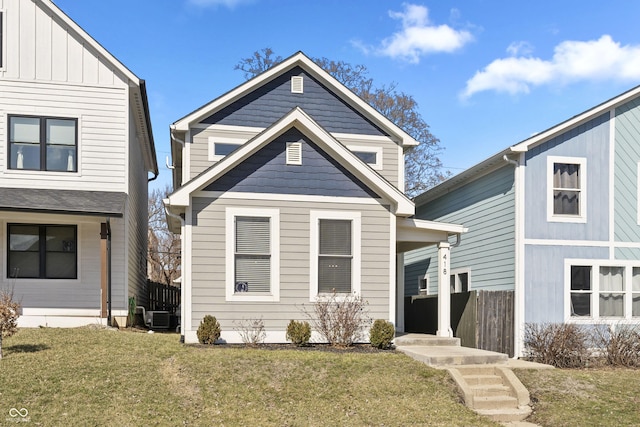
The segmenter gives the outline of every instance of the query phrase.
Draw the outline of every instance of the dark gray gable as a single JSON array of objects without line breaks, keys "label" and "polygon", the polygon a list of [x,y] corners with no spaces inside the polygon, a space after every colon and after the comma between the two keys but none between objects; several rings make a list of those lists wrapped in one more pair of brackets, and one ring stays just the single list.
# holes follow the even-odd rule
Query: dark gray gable
[{"label": "dark gray gable", "polygon": [[[235,102],[201,121],[201,123],[208,124],[260,127],[264,128],[268,127],[296,107],[300,107],[329,132],[374,135],[388,135],[344,102],[328,89],[308,74],[301,67],[297,67],[279,76]],[[291,76],[303,76],[304,93],[291,93],[291,80]]]},{"label": "dark gray gable", "polygon": [[[346,197],[379,198],[375,193],[295,128],[289,130],[254,154],[205,188],[208,191],[229,192],[244,192],[301,195]],[[302,142],[302,165],[286,165],[286,142]]]}]

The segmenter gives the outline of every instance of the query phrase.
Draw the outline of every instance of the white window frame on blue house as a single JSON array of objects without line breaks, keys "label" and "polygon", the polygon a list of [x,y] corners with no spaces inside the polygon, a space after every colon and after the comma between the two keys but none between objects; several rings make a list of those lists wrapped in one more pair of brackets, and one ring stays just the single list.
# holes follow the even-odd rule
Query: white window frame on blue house
[{"label": "white window frame on blue house", "polygon": [[[278,209],[264,209],[227,207],[225,214],[225,248],[226,254],[225,258],[226,278],[226,301],[263,302],[275,302],[279,301],[280,293],[280,213]],[[236,274],[235,270],[236,248],[236,217],[252,217],[269,218],[270,226],[270,293],[255,293],[251,292],[250,283],[248,291],[236,292]]]},{"label": "white window frame on blue house", "polygon": [[208,161],[219,161],[227,155],[216,155],[216,144],[232,145],[241,146],[248,140],[240,138],[220,137],[211,136],[213,137],[208,137]]},{"label": "white window frame on blue house", "polygon": [[[547,156],[547,222],[554,222],[581,223],[586,223],[587,219],[587,159],[583,157],[573,157]],[[555,164],[571,164],[579,166],[579,187],[565,190],[579,192],[579,203],[578,207],[579,211],[578,215],[562,214],[558,214],[554,212],[554,192],[556,189],[554,186],[554,174]]]},{"label": "white window frame on blue house", "polygon": [[[567,322],[576,323],[586,323],[591,324],[595,321],[607,323],[640,323],[640,308],[636,308],[636,316],[633,315],[633,299],[640,299],[640,262],[631,260],[605,260],[583,259],[565,259],[564,267],[565,299],[564,316]],[[600,295],[619,294],[623,295],[623,316],[606,316],[600,314]],[[609,268],[613,267],[624,268],[622,290],[603,289],[604,285],[601,282],[600,274],[601,268]],[[580,291],[571,289],[571,266],[581,266],[591,268],[590,281],[590,289]],[[572,293],[588,294],[590,299],[590,316],[574,316],[571,308],[572,304],[571,297]],[[634,269],[635,270],[636,282],[634,286]]]},{"label": "white window frame on blue house", "polygon": [[361,289],[361,230],[362,226],[361,222],[361,213],[356,211],[317,211],[311,210],[310,215],[310,300],[312,303],[319,297],[327,294],[321,294],[318,292],[319,286],[318,282],[319,268],[319,225],[321,219],[330,219],[351,221],[351,258],[351,294],[360,295]]}]

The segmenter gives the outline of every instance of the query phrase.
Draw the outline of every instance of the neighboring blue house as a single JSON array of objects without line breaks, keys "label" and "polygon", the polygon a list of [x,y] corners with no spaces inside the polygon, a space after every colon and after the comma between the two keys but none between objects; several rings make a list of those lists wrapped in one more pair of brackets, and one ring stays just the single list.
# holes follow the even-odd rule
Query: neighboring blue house
[{"label": "neighboring blue house", "polygon": [[[640,199],[638,195],[640,174],[640,86],[631,90],[509,148],[489,158],[417,197],[416,202],[416,218],[464,224],[468,229],[459,245],[451,249],[450,287],[454,293],[469,290],[515,290],[515,355],[521,355],[525,323],[565,322],[580,323],[640,323]],[[405,295],[424,293],[436,293],[437,254],[429,247],[405,254]]]}]

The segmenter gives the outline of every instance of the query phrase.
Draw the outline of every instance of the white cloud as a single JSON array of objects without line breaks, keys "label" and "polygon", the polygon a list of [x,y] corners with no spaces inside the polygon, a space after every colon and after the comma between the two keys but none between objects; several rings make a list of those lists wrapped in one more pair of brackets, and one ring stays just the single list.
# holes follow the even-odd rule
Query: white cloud
[{"label": "white cloud", "polygon": [[474,38],[469,32],[456,30],[446,25],[434,25],[430,22],[427,8],[419,5],[404,3],[404,11],[400,12],[390,11],[388,16],[402,22],[402,29],[382,41],[380,46],[375,48],[366,48],[360,43],[354,43],[355,46],[361,48],[365,53],[372,51],[380,55],[403,59],[413,63],[418,63],[421,57],[429,54],[441,52],[452,52],[459,49]]},{"label": "white cloud", "polygon": [[[495,60],[467,81],[466,87],[461,96],[466,99],[478,92],[492,90],[511,94],[528,93],[532,87],[550,84],[567,84],[580,81],[610,80],[629,81],[640,81],[640,45],[630,45],[622,46],[608,35],[604,35],[597,40],[585,41],[564,41],[555,47],[553,56],[549,61],[529,56],[517,56]],[[512,44],[507,52],[517,55],[524,53],[517,45]]]},{"label": "white cloud", "polygon": [[244,4],[251,3],[253,0],[187,0],[192,4],[198,6],[206,7],[211,6],[223,6],[232,9],[239,5]]},{"label": "white cloud", "polygon": [[525,55],[530,55],[533,51],[533,46],[529,43],[525,41],[521,41],[517,42],[512,42],[507,48],[507,53],[512,56]]}]

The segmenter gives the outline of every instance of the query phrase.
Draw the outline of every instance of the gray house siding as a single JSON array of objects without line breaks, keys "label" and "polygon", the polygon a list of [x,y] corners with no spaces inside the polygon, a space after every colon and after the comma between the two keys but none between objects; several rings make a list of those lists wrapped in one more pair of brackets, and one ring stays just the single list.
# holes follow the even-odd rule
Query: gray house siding
[{"label": "gray house siding", "polygon": [[[514,168],[505,162],[505,166],[489,174],[485,175],[430,202],[417,206],[416,217],[420,219],[434,220],[465,225],[470,230],[463,234],[461,244],[451,249],[451,270],[469,269],[470,289],[507,290],[514,288],[515,214],[514,189]],[[429,277],[429,293],[437,293],[437,248],[433,246],[405,254],[405,295],[417,295],[418,276],[427,273]]]},{"label": "gray house siding", "polygon": [[600,247],[549,246],[527,245],[525,251],[526,264],[525,269],[525,286],[524,290],[525,300],[525,323],[565,322],[564,307],[566,294],[564,278],[565,272],[565,259],[607,259],[609,249]]},{"label": "gray house siding", "polygon": [[[350,197],[378,197],[372,191],[300,132],[296,129],[291,129],[264,147],[225,175],[205,188],[209,191],[297,194]],[[288,142],[302,142],[302,165],[286,165],[286,146]]]},{"label": "gray house siding", "polygon": [[[343,101],[319,82],[300,68],[296,67],[271,81],[237,101],[201,121],[202,124],[218,124],[238,126],[246,126],[266,128],[281,118],[295,107],[300,107],[329,132],[362,134],[367,135],[385,135],[385,133]],[[291,76],[302,76],[304,80],[304,93],[291,93]]]},{"label": "gray house siding", "polygon": [[[368,301],[369,315],[373,318],[389,318],[390,213],[388,207],[375,204],[338,204],[318,202],[236,200],[193,197],[192,260],[192,324],[195,330],[203,317],[208,314],[215,315],[220,322],[223,331],[231,331],[238,326],[232,322],[247,319],[263,319],[267,331],[284,330],[291,319],[304,320],[302,308],[310,305],[310,210],[361,211],[362,231],[361,295]],[[232,207],[272,209],[275,205],[280,211],[280,302],[247,302],[225,301],[225,208]]]},{"label": "gray house siding", "polygon": [[640,242],[640,227],[638,223],[638,165],[640,161],[640,100],[636,99],[616,109],[614,190],[614,236],[616,242]]},{"label": "gray house siding", "polygon": [[[609,217],[607,205],[609,190],[609,114],[605,113],[594,119],[574,128],[547,142],[531,149],[526,154],[525,183],[525,238],[534,239],[577,240],[607,241],[609,231]],[[547,188],[548,164],[548,156],[586,158],[586,192],[587,202],[586,223],[548,222],[547,217],[547,206],[550,192]]]}]

